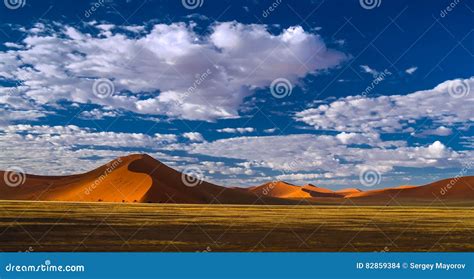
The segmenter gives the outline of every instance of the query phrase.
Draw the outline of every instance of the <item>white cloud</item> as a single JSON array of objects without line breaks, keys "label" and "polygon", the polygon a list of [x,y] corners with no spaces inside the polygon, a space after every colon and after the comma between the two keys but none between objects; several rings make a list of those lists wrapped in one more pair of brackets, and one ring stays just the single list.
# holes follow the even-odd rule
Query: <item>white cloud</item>
[{"label": "white cloud", "polygon": [[474,149],[474,136],[465,136],[461,137],[461,139],[462,141],[460,143],[467,148]]},{"label": "white cloud", "polygon": [[120,147],[128,147],[132,146],[143,147],[156,147],[162,144],[168,144],[177,142],[177,136],[173,134],[156,134],[151,136],[139,133],[97,132],[88,128],[81,128],[75,125],[61,126],[51,126],[43,125],[39,126],[25,125],[10,125],[3,130],[8,134],[23,135],[27,140],[36,141],[46,141],[52,144],[65,147],[72,146],[89,146]]},{"label": "white cloud", "polygon": [[360,66],[363,71],[363,72],[368,73],[374,76],[375,77],[379,75],[379,72],[376,70],[372,68],[367,65],[360,65]]},{"label": "white cloud", "polygon": [[[116,109],[122,109],[142,114],[154,114],[187,119],[206,120],[237,117],[239,107],[245,97],[251,95],[254,89],[268,87],[275,78],[284,77],[294,84],[307,75],[339,65],[346,57],[343,53],[327,48],[320,36],[305,31],[299,26],[287,28],[277,35],[271,34],[264,25],[226,22],[214,24],[206,35],[193,31],[194,25],[185,23],[157,24],[149,31],[145,31],[139,25],[118,27],[113,25],[90,23],[89,27],[99,30],[99,36],[70,26],[36,24],[34,28],[24,31],[26,36],[20,45],[6,44],[11,48],[0,53],[0,77],[7,80],[21,80],[21,85],[16,86],[16,97],[37,102],[36,108],[43,104],[54,104],[61,100],[67,100],[78,103],[92,103]],[[116,92],[107,98],[101,98],[93,94],[93,83],[99,79],[110,79]],[[4,92],[13,88],[7,88],[0,92],[0,103],[12,104],[5,99]],[[124,29],[139,32],[132,38],[120,31]]]},{"label": "white cloud", "polygon": [[439,136],[448,136],[453,134],[453,130],[450,128],[443,126],[441,126],[435,129],[429,129],[422,132],[418,134],[415,133],[412,135],[417,136],[426,136],[430,135]]},{"label": "white cloud", "polygon": [[265,129],[264,132],[267,133],[273,133],[278,129],[276,128],[271,128],[269,129]]},{"label": "white cloud", "polygon": [[116,117],[119,115],[116,111],[106,110],[96,109],[95,109],[88,111],[84,111],[80,113],[79,117],[83,119],[88,119],[99,120],[108,117]]},{"label": "white cloud", "polygon": [[249,176],[254,174],[254,171],[252,170],[248,167],[234,167],[230,166],[223,162],[222,162],[203,161],[205,162],[200,163],[200,168],[207,171],[211,174],[220,173],[218,174],[225,175],[245,175]]},{"label": "white cloud", "polygon": [[186,132],[188,133],[183,133],[183,137],[184,137],[190,140],[191,141],[196,142],[200,142],[205,141],[202,135],[198,132]]},{"label": "white cloud", "polygon": [[[194,154],[200,154],[217,157],[244,160],[276,171],[280,171],[287,175],[300,172],[308,172],[317,173],[327,177],[344,177],[358,175],[360,168],[368,166],[375,166],[383,173],[387,173],[397,167],[405,167],[416,168],[435,167],[442,168],[459,166],[462,159],[469,154],[461,154],[448,148],[438,140],[430,145],[419,147],[409,147],[401,142],[382,141],[377,136],[371,135],[364,141],[362,135],[336,136],[301,134],[295,135],[256,137],[242,137],[220,140],[198,144],[194,144],[188,147],[188,152]],[[368,148],[356,147],[350,145],[360,143],[372,145]],[[345,138],[345,143],[341,143],[341,138]]]},{"label": "white cloud", "polygon": [[6,169],[12,166],[18,166],[24,168],[27,172],[35,174],[54,175],[78,173],[91,170],[119,156],[127,155],[131,153],[145,152],[153,154],[165,162],[170,161],[178,161],[183,162],[189,159],[185,156],[175,158],[166,154],[152,151],[157,150],[168,151],[179,147],[176,135],[168,134],[156,134],[152,136],[138,133],[97,132],[91,129],[83,128],[72,125],[67,126],[27,125],[10,125],[0,132],[0,147],[3,151],[0,156],[0,169]]},{"label": "white cloud", "polygon": [[249,127],[245,127],[241,128],[228,128],[218,129],[217,132],[224,133],[239,133],[241,134],[246,133],[250,133],[255,132],[255,128]]},{"label": "white cloud", "polygon": [[[360,96],[353,96],[342,98],[331,103],[302,111],[296,114],[296,119],[314,127],[318,129],[334,130],[344,132],[384,132],[388,133],[413,131],[414,123],[425,118],[429,119],[436,125],[449,127],[453,125],[465,125],[474,121],[474,116],[471,111],[474,106],[474,76],[469,79],[445,81],[431,90],[425,90],[405,95],[397,95],[376,97],[372,98]],[[453,95],[454,90],[464,90],[463,96]],[[455,89],[460,84],[464,85],[460,88]]]},{"label": "white cloud", "polygon": [[309,173],[310,174],[304,173],[296,173],[294,174],[285,174],[276,176],[276,180],[289,181],[300,181],[304,183],[310,183],[311,181],[312,180],[319,179],[323,177],[321,174],[317,174]]},{"label": "white cloud", "polygon": [[412,74],[416,71],[417,71],[418,67],[411,67],[405,70],[406,73],[411,75]]},{"label": "white cloud", "polygon": [[447,150],[446,146],[439,141],[435,141],[433,144],[429,145],[427,149],[428,153],[434,157],[435,158],[440,158],[444,157],[447,152]]},{"label": "white cloud", "polygon": [[[307,179],[329,182],[336,179],[357,176],[361,168],[370,166],[385,174],[391,172],[396,167],[422,168],[429,167],[441,168],[458,167],[467,159],[471,158],[474,154],[469,151],[455,152],[439,141],[419,147],[409,147],[402,141],[383,141],[378,134],[342,133],[333,136],[304,134],[260,137],[241,137],[218,140],[211,142],[178,143],[178,136],[171,134],[160,134],[148,135],[137,133],[98,132],[92,129],[75,126],[19,125],[11,125],[0,131],[0,147],[3,151],[0,157],[0,170],[13,166],[20,166],[30,173],[52,175],[77,173],[90,170],[118,156],[146,152],[167,164],[181,170],[184,164],[194,164],[211,175],[207,178],[217,183],[230,182],[234,185],[250,184],[268,178],[272,171],[278,172],[270,179],[283,179],[295,182]],[[218,158],[219,162],[202,161],[195,155],[204,155]],[[198,134],[183,134],[184,137],[200,140]],[[194,156],[184,154],[170,156],[168,153],[175,151],[186,152]],[[232,162],[227,159],[235,159],[241,162]],[[219,176],[226,176],[224,180],[219,180]],[[358,147],[361,143],[366,147]]]}]

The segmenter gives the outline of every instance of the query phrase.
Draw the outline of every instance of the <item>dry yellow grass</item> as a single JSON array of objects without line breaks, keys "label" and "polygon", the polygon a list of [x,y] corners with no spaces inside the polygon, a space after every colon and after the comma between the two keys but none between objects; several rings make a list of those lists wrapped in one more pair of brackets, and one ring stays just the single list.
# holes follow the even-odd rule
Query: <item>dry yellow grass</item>
[{"label": "dry yellow grass", "polygon": [[295,206],[259,206],[151,204],[88,203],[36,202],[23,202],[1,201],[0,206],[0,249],[4,251],[225,251],[474,251],[474,216],[470,207],[399,207]]}]

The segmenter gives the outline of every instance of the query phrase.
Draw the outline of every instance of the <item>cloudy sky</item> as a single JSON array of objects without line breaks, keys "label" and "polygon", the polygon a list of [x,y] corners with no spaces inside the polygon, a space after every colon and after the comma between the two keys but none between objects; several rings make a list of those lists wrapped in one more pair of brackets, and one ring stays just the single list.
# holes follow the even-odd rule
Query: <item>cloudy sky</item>
[{"label": "cloudy sky", "polygon": [[0,9],[0,169],[23,168],[27,173],[54,175],[77,173],[89,170],[120,156],[132,153],[146,153],[179,170],[198,169],[206,180],[228,186],[250,186],[278,179],[294,183],[311,183],[336,189],[349,186],[363,188],[427,183],[437,179],[473,174],[474,122],[474,63],[473,0],[445,1],[334,0],[275,1],[185,0],[181,1],[111,0],[65,2],[53,1],[6,0]]}]

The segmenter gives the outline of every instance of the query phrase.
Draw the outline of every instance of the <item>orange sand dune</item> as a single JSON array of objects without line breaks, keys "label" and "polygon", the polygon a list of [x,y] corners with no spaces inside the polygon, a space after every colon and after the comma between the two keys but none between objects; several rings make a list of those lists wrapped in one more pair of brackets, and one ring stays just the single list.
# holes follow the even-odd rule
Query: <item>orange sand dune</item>
[{"label": "orange sand dune", "polygon": [[[39,176],[33,175],[26,175],[25,183],[16,187],[9,187],[5,184],[5,180],[0,181],[0,198],[5,199],[28,200],[69,201],[108,201],[112,202],[131,201],[139,201],[143,195],[148,189],[151,183],[151,178],[142,173],[131,172],[127,169],[131,163],[138,158],[138,154],[125,157],[120,157],[111,162],[92,171],[83,174],[60,177]],[[0,175],[4,175],[3,171]]]},{"label": "orange sand dune", "polygon": [[[0,179],[0,200],[69,201],[100,202],[141,202],[164,203],[186,203],[209,204],[213,203],[234,204],[295,204],[302,200],[317,204],[321,203],[325,204],[344,203],[349,199],[357,203],[378,204],[384,204],[388,201],[422,201],[426,202],[461,201],[474,201],[474,176],[447,179],[421,186],[401,186],[392,188],[373,190],[364,192],[355,188],[350,188],[334,191],[309,184],[302,186],[297,186],[281,181],[272,182],[257,186],[246,188],[227,188],[203,181],[196,181],[171,168],[147,155],[138,154],[118,158],[101,167],[83,174],[64,176],[48,176],[26,175],[24,183],[16,187],[11,187],[6,184],[7,179]],[[13,174],[0,171],[0,175],[3,177]]]},{"label": "orange sand dune", "polygon": [[342,198],[344,195],[335,192],[331,190],[315,186],[311,184],[308,184],[304,186],[298,186],[288,183],[281,181],[274,181],[259,186],[247,188],[249,189],[247,190],[260,196],[265,196],[281,198],[288,198],[295,199],[299,198],[310,199],[320,197],[337,197]]},{"label": "orange sand dune", "polygon": [[331,190],[324,188],[318,187],[311,184],[308,184],[302,187],[302,189],[303,191],[308,192],[311,196],[312,197],[343,197],[343,195],[335,192]]},{"label": "orange sand dune", "polygon": [[[249,192],[219,186],[203,181],[198,181],[194,187],[188,187],[183,181],[183,174],[167,166],[147,155],[131,155],[125,157],[121,157],[92,171],[83,174],[59,177],[54,177],[30,175],[26,175],[25,183],[16,187],[7,186],[4,179],[0,180],[0,199],[15,200],[65,201],[108,202],[144,202],[167,203],[203,203],[252,204],[256,202],[272,203],[276,204],[287,203],[287,201],[270,197],[260,200],[256,195]],[[0,172],[0,176],[4,177],[4,172]]]},{"label": "orange sand dune", "polygon": [[446,200],[474,200],[474,176],[466,176],[468,177],[451,178],[442,180],[421,186],[404,186],[356,193],[347,195],[346,198],[350,198],[354,199],[358,198],[371,199],[387,199],[404,200],[404,199],[441,201]]},{"label": "orange sand dune", "polygon": [[247,190],[259,196],[275,197],[280,198],[311,198],[311,195],[307,192],[303,191],[302,187],[293,185],[282,181],[273,181],[275,182],[270,182],[256,187],[252,187]]},{"label": "orange sand dune", "polygon": [[348,195],[362,192],[363,191],[357,188],[343,188],[345,189],[341,189],[336,191],[335,192],[344,196],[347,196]]}]

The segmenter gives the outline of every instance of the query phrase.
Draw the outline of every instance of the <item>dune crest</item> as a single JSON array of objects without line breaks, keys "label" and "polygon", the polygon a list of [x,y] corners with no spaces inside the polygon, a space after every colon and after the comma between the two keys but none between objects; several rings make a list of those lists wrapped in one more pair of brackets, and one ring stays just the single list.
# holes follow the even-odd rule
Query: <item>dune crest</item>
[{"label": "dune crest", "polygon": [[[219,204],[298,204],[303,200],[314,204],[337,203],[341,204],[348,200],[353,204],[391,204],[401,202],[417,202],[422,201],[429,203],[435,202],[462,201],[474,202],[474,176],[458,177],[443,180],[420,186],[403,186],[365,191],[355,188],[348,188],[335,191],[310,184],[299,186],[282,181],[275,181],[247,188],[234,187],[230,188],[217,185],[204,181],[194,180],[194,184],[186,183],[187,177],[178,171],[145,154],[135,154],[127,156],[120,157],[94,170],[81,174],[65,176],[42,176],[25,174],[24,183],[15,187],[8,186],[6,179],[0,180],[0,199],[7,200],[60,201],[95,202],[113,202],[172,203]],[[4,177],[6,172],[0,171],[0,175]]]},{"label": "dune crest", "polygon": [[[272,204],[288,204],[286,200],[269,197],[261,198],[251,192],[219,186],[203,181],[197,181],[195,185],[187,184],[182,174],[157,160],[145,154],[135,154],[118,158],[92,171],[82,174],[67,176],[47,176],[25,175],[25,183],[16,187],[9,187],[4,180],[0,180],[0,199],[9,200],[59,201],[98,202],[125,202],[162,203],[186,203],[207,204],[218,203],[233,204],[252,204],[257,202]],[[5,172],[0,172],[3,178]]]}]

